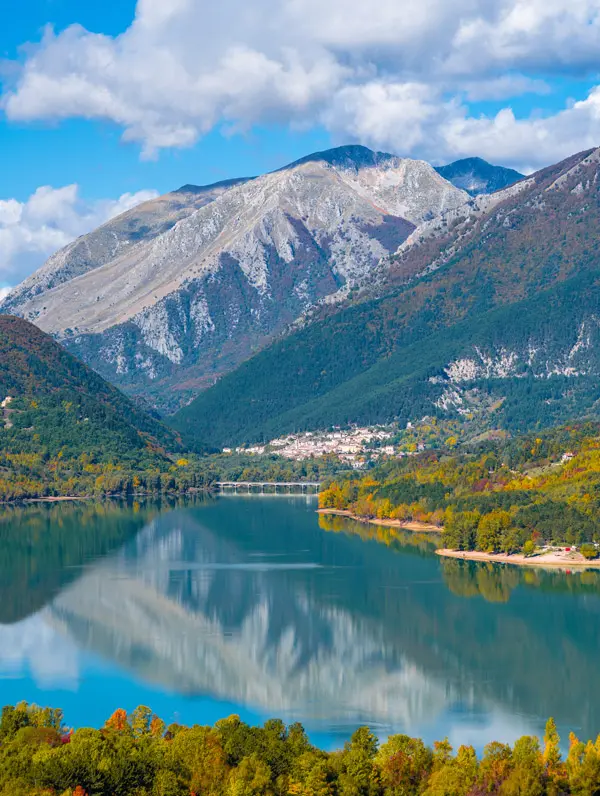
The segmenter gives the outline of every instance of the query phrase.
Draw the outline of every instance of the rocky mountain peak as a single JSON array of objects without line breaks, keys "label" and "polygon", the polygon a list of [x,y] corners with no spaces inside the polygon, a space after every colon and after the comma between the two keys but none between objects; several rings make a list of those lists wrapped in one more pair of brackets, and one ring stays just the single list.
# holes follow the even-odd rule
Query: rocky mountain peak
[{"label": "rocky mountain peak", "polygon": [[178,190],[129,211],[62,249],[6,299],[2,310],[25,317],[64,341],[70,349],[110,380],[133,392],[141,392],[164,408],[176,407],[321,302],[344,298],[353,288],[378,282],[389,258],[419,224],[464,205],[469,196],[439,175],[429,164],[353,145],[311,155],[277,171],[250,179],[228,180],[206,186],[185,185]]},{"label": "rocky mountain peak", "polygon": [[459,160],[445,166],[437,167],[436,171],[455,186],[474,196],[492,193],[505,188],[521,180],[525,176],[513,169],[492,165],[478,156]]}]

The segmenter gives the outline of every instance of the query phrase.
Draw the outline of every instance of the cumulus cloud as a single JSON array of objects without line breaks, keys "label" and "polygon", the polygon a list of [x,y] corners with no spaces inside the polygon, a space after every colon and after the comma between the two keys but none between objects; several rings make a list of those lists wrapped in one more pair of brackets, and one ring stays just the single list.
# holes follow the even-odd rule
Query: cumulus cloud
[{"label": "cumulus cloud", "polygon": [[79,236],[88,232],[113,217],[130,209],[136,205],[157,196],[157,191],[145,190],[133,194],[127,193],[115,200],[103,199],[90,202],[81,199],[77,184],[59,188],[47,186],[39,187],[24,203],[14,199],[0,200],[0,299],[6,295],[7,287],[1,287],[2,283],[14,285],[42,264],[47,257]]},{"label": "cumulus cloud", "polygon": [[[139,142],[145,157],[153,157],[161,148],[190,146],[215,125],[242,130],[256,123],[323,124],[341,140],[350,139],[436,160],[488,152],[488,140],[501,141],[512,165],[537,166],[585,146],[598,135],[595,94],[547,118],[515,119],[510,109],[510,98],[525,93],[544,93],[549,86],[538,75],[585,75],[596,67],[600,38],[600,0],[399,0],[380,0],[374,5],[352,0],[224,0],[217,5],[195,0],[138,0],[135,17],[127,31],[116,37],[93,33],[76,24],[59,33],[48,28],[38,46],[32,47],[2,101],[8,118],[21,121],[78,117],[110,120],[123,127],[125,140]],[[480,118],[469,110],[469,101],[507,98],[507,107],[497,116]]]}]

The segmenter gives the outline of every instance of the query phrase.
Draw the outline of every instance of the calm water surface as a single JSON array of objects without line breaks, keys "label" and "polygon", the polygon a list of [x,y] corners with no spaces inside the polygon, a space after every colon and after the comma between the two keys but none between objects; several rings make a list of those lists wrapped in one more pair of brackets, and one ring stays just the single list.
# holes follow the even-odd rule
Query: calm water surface
[{"label": "calm water surface", "polygon": [[100,725],[115,708],[147,704],[167,721],[210,723],[233,712],[254,723],[274,716],[303,722],[314,740],[330,748],[343,742],[359,724],[367,723],[383,736],[400,730],[432,740],[448,736],[453,743],[469,742],[478,748],[491,739],[510,741],[524,733],[539,733],[547,716],[554,715],[560,728],[595,736],[600,730],[600,691],[595,687],[600,649],[600,573],[558,574],[438,559],[427,537],[398,533],[337,518],[319,518],[313,498],[228,497],[178,504],[54,504],[4,510],[0,516],[0,701],[4,704],[24,700],[64,707],[68,723]]}]

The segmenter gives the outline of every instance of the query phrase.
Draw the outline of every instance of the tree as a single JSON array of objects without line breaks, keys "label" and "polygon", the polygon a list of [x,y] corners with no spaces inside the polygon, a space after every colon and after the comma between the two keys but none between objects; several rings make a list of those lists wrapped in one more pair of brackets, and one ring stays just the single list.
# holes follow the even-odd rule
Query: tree
[{"label": "tree", "polygon": [[190,790],[204,796],[219,796],[223,791],[227,770],[225,754],[219,734],[214,728],[195,726],[190,728],[185,728],[176,734],[171,742],[169,751],[174,767],[189,786]]},{"label": "tree", "polygon": [[550,717],[546,724],[544,738],[544,748],[542,758],[547,780],[546,791],[549,796],[554,796],[563,792],[566,788],[568,784],[567,771],[566,767],[562,760],[560,748],[560,739],[554,719]]},{"label": "tree", "polygon": [[421,791],[422,787],[427,780],[431,771],[433,758],[431,750],[427,748],[421,740],[411,738],[405,735],[395,735],[389,737],[386,743],[382,745],[375,759],[381,771],[381,781],[386,796],[413,796]]},{"label": "tree", "polygon": [[271,786],[271,772],[267,764],[259,759],[257,755],[244,758],[236,768],[231,771],[227,792],[227,796],[267,796],[273,793]]},{"label": "tree", "polygon": [[590,560],[598,558],[598,550],[594,544],[585,543],[580,546],[580,551],[584,558]]},{"label": "tree", "polygon": [[295,759],[289,789],[289,793],[293,796],[331,796],[333,792],[333,783],[334,775],[326,755],[320,752],[310,751],[302,753]]},{"label": "tree", "polygon": [[145,706],[138,706],[133,712],[130,719],[130,725],[134,736],[138,737],[150,733],[150,728],[153,715],[151,709]]},{"label": "tree", "polygon": [[541,796],[544,792],[544,768],[537,738],[530,736],[523,736],[514,745],[512,757],[513,769],[501,787],[500,792],[503,796]]},{"label": "tree", "polygon": [[536,547],[535,543],[532,539],[528,539],[523,546],[523,552],[526,557],[530,557],[535,553]]},{"label": "tree", "polygon": [[123,732],[130,731],[131,729],[126,711],[123,709],[116,709],[114,712],[105,723],[104,729],[117,732]]},{"label": "tree", "polygon": [[340,793],[346,796],[368,796],[377,792],[377,772],[374,765],[374,758],[377,753],[378,743],[376,736],[366,727],[361,727],[356,730],[352,736],[350,743],[346,745],[343,754],[343,771],[339,778],[340,784]]},{"label": "tree", "polygon": [[570,788],[572,793],[582,796],[597,794],[600,790],[600,738],[595,742],[589,741],[584,745],[575,735],[571,733],[570,740],[570,747],[566,764]]},{"label": "tree", "polygon": [[477,548],[486,552],[492,553],[501,550],[504,536],[511,525],[511,516],[508,511],[500,510],[495,510],[482,516],[479,522],[477,534]]},{"label": "tree", "polygon": [[471,790],[475,782],[477,774],[477,759],[475,751],[472,746],[461,746],[455,758],[447,758],[443,764],[432,773],[427,787],[423,796],[467,796]]},{"label": "tree", "polygon": [[492,742],[485,747],[483,756],[479,767],[478,778],[479,784],[485,793],[497,793],[501,785],[507,778],[511,772],[513,767],[512,758],[512,751],[509,745],[496,742]]}]

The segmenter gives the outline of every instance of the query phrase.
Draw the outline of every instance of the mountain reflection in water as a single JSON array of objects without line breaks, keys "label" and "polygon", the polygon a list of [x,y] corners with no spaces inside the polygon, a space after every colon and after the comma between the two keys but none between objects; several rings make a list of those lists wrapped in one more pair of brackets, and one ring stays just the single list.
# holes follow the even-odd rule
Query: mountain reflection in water
[{"label": "mountain reflection in water", "polygon": [[[121,702],[131,710],[141,689],[151,689],[175,713],[199,699],[213,702],[213,711],[250,710],[258,717],[279,716],[303,721],[310,730],[345,737],[359,724],[368,723],[384,734],[392,730],[480,745],[489,739],[510,740],[524,732],[538,732],[548,715],[587,736],[600,730],[600,700],[591,688],[598,658],[599,581],[595,572],[566,575],[439,559],[430,537],[315,515],[315,501],[298,498],[222,498],[174,505],[127,506],[115,504],[41,507],[7,512],[0,520],[0,620],[0,684],[4,702],[28,698],[32,682],[48,703],[60,706],[65,689],[84,692],[86,679],[94,678],[96,699],[105,716]],[[70,719],[84,724],[85,715]]]}]

